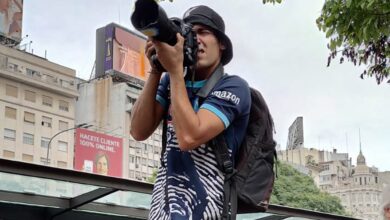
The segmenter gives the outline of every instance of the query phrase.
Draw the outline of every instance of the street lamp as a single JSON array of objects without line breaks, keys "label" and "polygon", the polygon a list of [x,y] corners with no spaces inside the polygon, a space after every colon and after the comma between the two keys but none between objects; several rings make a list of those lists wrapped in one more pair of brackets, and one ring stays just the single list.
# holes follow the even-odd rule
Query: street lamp
[{"label": "street lamp", "polygon": [[48,159],[49,161],[49,153],[50,145],[53,139],[60,134],[65,132],[71,130],[79,128],[88,128],[92,126],[93,125],[89,125],[86,123],[81,123],[83,124],[79,124],[74,127],[67,129],[61,131],[57,133],[53,136],[51,138],[49,141],[47,148],[47,152],[46,163],[49,164]]}]

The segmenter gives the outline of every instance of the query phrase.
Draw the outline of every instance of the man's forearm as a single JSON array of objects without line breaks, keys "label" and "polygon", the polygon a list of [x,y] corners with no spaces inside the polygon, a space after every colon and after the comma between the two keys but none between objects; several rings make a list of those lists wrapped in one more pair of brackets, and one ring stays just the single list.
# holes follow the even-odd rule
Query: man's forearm
[{"label": "man's forearm", "polygon": [[148,79],[146,82],[141,94],[135,103],[132,109],[131,114],[131,123],[130,132],[133,137],[137,140],[143,140],[150,136],[150,134],[154,131],[161,119],[156,117],[158,117],[156,106],[157,104],[155,99],[158,87],[159,82],[162,74],[150,74]]},{"label": "man's forearm", "polygon": [[188,98],[183,75],[177,74],[170,74],[171,92],[171,102],[172,106],[171,111],[176,133],[180,147],[185,150],[191,148],[194,141],[197,137],[200,124],[200,121],[190,102]]}]

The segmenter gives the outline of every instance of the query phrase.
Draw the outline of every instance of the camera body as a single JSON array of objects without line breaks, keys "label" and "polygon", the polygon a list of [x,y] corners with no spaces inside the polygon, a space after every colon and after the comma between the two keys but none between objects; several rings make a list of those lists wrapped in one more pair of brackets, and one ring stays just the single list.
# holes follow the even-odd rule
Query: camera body
[{"label": "camera body", "polygon": [[[183,67],[189,67],[196,64],[198,47],[196,35],[192,30],[192,25],[185,23],[181,18],[168,18],[164,10],[157,4],[155,0],[137,0],[135,4],[135,8],[131,16],[131,22],[136,29],[148,37],[152,37],[155,39],[173,46],[177,43],[176,33],[180,33],[184,38],[184,43],[183,50],[184,58]],[[165,70],[158,60],[155,54],[152,58],[153,65],[156,66],[159,71],[164,72]]]}]

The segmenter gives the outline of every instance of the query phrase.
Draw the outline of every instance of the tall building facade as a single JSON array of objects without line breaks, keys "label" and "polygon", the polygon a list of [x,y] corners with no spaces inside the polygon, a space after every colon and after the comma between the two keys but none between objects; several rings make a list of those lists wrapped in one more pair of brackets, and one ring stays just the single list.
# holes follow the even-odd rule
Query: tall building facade
[{"label": "tall building facade", "polygon": [[311,176],[318,187],[322,190],[340,198],[341,203],[347,212],[351,213],[355,217],[360,219],[375,220],[379,219],[379,210],[381,202],[381,196],[383,186],[390,184],[389,177],[389,172],[379,172],[377,168],[367,166],[365,158],[361,150],[356,161],[356,166],[352,166],[352,162],[347,153],[338,153],[335,149],[332,152],[322,151],[312,148],[297,148],[299,149],[287,150],[278,152],[278,157],[283,161],[287,162],[302,173]]},{"label": "tall building facade", "polygon": [[287,149],[289,149],[290,150],[299,148],[304,147],[304,142],[303,117],[297,117],[296,119],[289,128],[288,138],[287,145]]},{"label": "tall building facade", "polygon": [[361,150],[357,158],[357,165],[351,169],[351,173],[349,176],[342,172],[342,176],[336,175],[335,174],[333,179],[335,183],[327,187],[326,191],[335,196],[339,197],[344,208],[355,217],[367,220],[380,220],[380,213],[381,195],[383,188],[383,184],[379,181],[378,174],[378,169],[374,167],[368,167],[366,164],[365,158]]},{"label": "tall building facade", "polygon": [[79,85],[79,91],[80,95],[77,102],[77,110],[76,117],[78,123],[87,123],[94,126],[88,129],[91,130],[123,139],[122,173],[122,177],[142,181],[147,181],[150,176],[156,171],[160,163],[160,158],[162,134],[162,129],[159,127],[147,140],[138,142],[133,139],[130,134],[130,117],[132,108],[141,91],[142,86],[133,82],[127,80],[120,82],[112,76],[106,75],[105,77],[95,79]]},{"label": "tall building facade", "polygon": [[[75,126],[75,103],[78,95],[74,70],[51,62],[41,57],[22,51],[13,48],[0,45],[0,157],[4,158],[54,166],[71,169],[73,168],[73,154],[74,136],[73,132],[65,132],[52,139],[53,136],[61,131],[71,128]],[[51,139],[50,150],[48,160],[47,158],[48,146]]]}]

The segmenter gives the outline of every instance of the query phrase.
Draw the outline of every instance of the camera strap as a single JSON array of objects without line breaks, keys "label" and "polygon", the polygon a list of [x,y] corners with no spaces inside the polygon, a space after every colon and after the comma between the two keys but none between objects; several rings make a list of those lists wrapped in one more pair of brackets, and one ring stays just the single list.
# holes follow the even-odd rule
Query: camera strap
[{"label": "camera strap", "polygon": [[224,70],[222,65],[220,64],[216,69],[209,79],[207,81],[205,85],[198,91],[196,95],[201,98],[204,99],[205,99],[216,84],[222,77],[224,73]]}]

